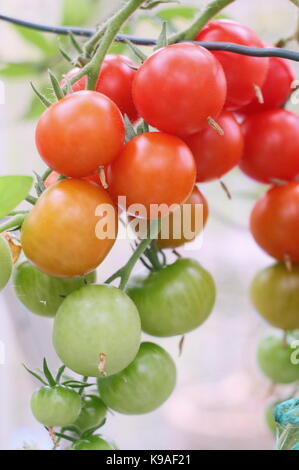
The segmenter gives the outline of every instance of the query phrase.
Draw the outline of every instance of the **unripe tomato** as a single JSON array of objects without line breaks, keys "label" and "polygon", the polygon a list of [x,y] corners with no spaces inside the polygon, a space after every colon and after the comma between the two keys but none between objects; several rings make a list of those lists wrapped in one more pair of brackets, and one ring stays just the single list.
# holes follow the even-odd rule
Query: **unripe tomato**
[{"label": "unripe tomato", "polygon": [[237,165],[242,155],[244,142],[241,128],[231,112],[223,111],[217,119],[218,123],[224,131],[224,135],[219,135],[213,128],[209,127],[193,135],[183,138],[191,150],[195,159],[197,170],[197,182],[203,182],[210,181],[221,177]]},{"label": "unripe tomato", "polygon": [[147,333],[156,336],[168,336],[181,335],[190,331],[196,328],[204,322],[210,314],[214,305],[215,299],[215,285],[213,279],[209,273],[205,270],[194,260],[182,258],[158,271],[152,273],[145,278],[141,277],[137,277],[132,280],[128,290],[128,294],[137,306],[141,319],[142,330]]},{"label": "unripe tomato", "polygon": [[292,364],[291,360],[291,356],[294,351],[289,345],[283,345],[281,339],[275,337],[266,337],[260,343],[257,352],[257,361],[263,373],[271,380],[275,383],[285,384],[294,382],[299,380],[299,364]]},{"label": "unripe tomato", "polygon": [[[103,188],[82,180],[64,179],[47,189],[41,196],[24,221],[21,234],[21,241],[26,257],[42,271],[49,275],[60,277],[71,277],[82,276],[95,269],[104,259],[114,244],[117,233],[118,224],[116,211],[109,196]],[[107,222],[107,232],[103,233],[103,229],[99,228],[100,220]]]},{"label": "unripe tomato", "polygon": [[91,451],[92,450],[114,450],[115,448],[109,443],[101,437],[97,435],[92,435],[88,437],[83,439],[78,440],[74,443],[71,448],[73,450],[78,450],[82,451],[87,450]]},{"label": "unripe tomato", "polygon": [[81,398],[79,394],[72,389],[59,385],[52,387],[45,386],[34,392],[31,401],[31,407],[34,417],[41,423],[46,426],[52,427],[61,426],[66,426],[74,423],[81,411]]},{"label": "unripe tomato", "polygon": [[[177,210],[181,212],[178,218],[177,215],[177,211],[171,213],[167,216],[161,219],[161,229],[157,239],[158,247],[162,249],[169,248],[176,248],[194,240],[196,237],[202,230],[206,223],[208,216],[208,205],[206,199],[196,186],[195,186],[189,198],[184,202],[184,207],[190,206],[190,212],[189,210],[185,212],[182,206]],[[168,233],[168,238],[164,238],[163,233]],[[193,234],[191,238],[186,237],[191,234]],[[177,234],[181,235],[177,239]]]},{"label": "unripe tomato", "polygon": [[[127,210],[132,215],[141,215],[137,209],[128,207],[134,204],[141,204],[146,211],[145,218],[151,218],[151,204],[165,204],[169,207],[173,204],[182,204],[190,195],[194,186],[196,173],[194,158],[189,148],[180,138],[163,133],[151,132],[137,136],[128,142],[119,156],[107,169],[108,192],[116,202],[118,196],[126,196],[126,208],[119,202],[120,207]],[[163,214],[170,212],[166,208]]]},{"label": "unripe tomato", "polygon": [[102,398],[108,407],[120,413],[127,414],[141,414],[150,412],[156,409],[164,403],[172,393],[176,383],[176,367],[170,355],[162,348],[154,343],[144,342],[140,346],[137,356],[126,369],[110,377],[104,378],[98,380],[99,391]]},{"label": "unripe tomato", "polygon": [[290,95],[291,91],[291,86],[295,78],[294,70],[288,60],[278,57],[269,57],[269,67],[265,82],[261,88],[263,99],[263,103],[260,103],[256,97],[246,106],[239,110],[243,114],[250,114],[276,108],[280,108],[286,102]]},{"label": "unripe tomato", "polygon": [[269,184],[274,179],[279,179],[287,181],[294,180],[299,174],[299,159],[298,155],[299,139],[299,116],[289,111],[278,109],[258,113],[248,116],[242,124],[242,128],[244,136],[244,151],[240,163],[240,168],[245,174],[258,181]]},{"label": "unripe tomato", "polygon": [[95,377],[101,375],[99,368],[100,354],[106,354],[105,371],[108,375],[117,373],[126,367],[134,358],[138,352],[141,331],[139,314],[135,305],[125,293],[117,288],[105,285],[89,285],[73,292],[65,299],[59,308],[54,322],[53,341],[56,352],[64,364],[78,374]]},{"label": "unripe tomato", "polygon": [[137,72],[133,84],[133,99],[139,114],[150,124],[161,131],[180,136],[192,134],[207,126],[207,117],[217,118],[223,106],[226,95],[226,80],[221,66],[209,51],[199,46],[189,43],[180,43],[161,48],[145,60]]},{"label": "unripe tomato", "polygon": [[253,236],[258,245],[270,255],[280,261],[285,261],[287,256],[294,263],[299,262],[299,245],[298,241],[299,225],[299,183],[293,182],[288,184],[275,186],[266,192],[256,203],[252,211],[250,219],[250,229]]},{"label": "unripe tomato", "polygon": [[275,327],[287,330],[299,329],[299,265],[294,264],[290,272],[283,263],[277,263],[258,272],[251,284],[250,291],[251,299],[256,309],[269,323]]},{"label": "unripe tomato", "polygon": [[108,164],[118,155],[123,145],[125,132],[123,119],[119,110],[113,101],[104,95],[93,91],[81,91],[66,96],[46,109],[39,119],[36,131],[36,144],[41,157],[50,168],[65,176],[69,176],[78,178],[90,175],[100,166]]},{"label": "unripe tomato", "polygon": [[9,280],[12,272],[12,267],[13,265],[11,251],[9,246],[7,242],[4,237],[0,234],[0,291],[5,287]]},{"label": "unripe tomato", "polygon": [[[251,102],[255,94],[255,86],[263,87],[268,71],[268,58],[259,58],[222,51],[213,51],[213,55],[218,59],[223,68],[227,82],[227,97],[225,107],[231,110],[234,110],[246,105]],[[210,21],[195,37],[195,41],[218,42],[228,42],[256,48],[263,48],[264,44],[259,38],[256,33],[246,26],[230,20],[222,20]]]},{"label": "unripe tomato", "polygon": [[80,414],[74,424],[82,432],[94,428],[98,426],[102,423],[106,416],[107,412],[107,408],[103,401],[95,395],[90,396],[83,397],[82,408]]},{"label": "unripe tomato", "polygon": [[[131,66],[136,67],[137,65],[129,58],[123,55],[107,54],[102,64],[95,90],[109,97],[119,108],[123,115],[127,115],[132,122],[135,122],[138,118],[138,114],[135,107],[132,96],[132,85],[136,72]],[[74,92],[86,89],[87,81],[86,77],[82,77],[71,86]],[[75,68],[66,74],[66,79],[70,79],[81,69]],[[67,80],[63,79],[60,85],[64,86]]]},{"label": "unripe tomato", "polygon": [[17,296],[25,307],[32,312],[40,316],[51,317],[55,316],[58,309],[64,298],[73,291],[87,284],[96,282],[96,273],[93,272],[83,277],[68,279],[56,278],[43,273],[33,266],[28,262],[23,262],[15,269],[14,278],[14,285]]}]

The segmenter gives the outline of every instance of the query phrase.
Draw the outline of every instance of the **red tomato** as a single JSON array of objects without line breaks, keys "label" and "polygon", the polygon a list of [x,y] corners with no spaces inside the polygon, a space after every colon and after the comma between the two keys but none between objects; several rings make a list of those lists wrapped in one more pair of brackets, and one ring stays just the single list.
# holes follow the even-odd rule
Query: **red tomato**
[{"label": "red tomato", "polygon": [[[242,55],[234,53],[220,51],[216,51],[212,54],[218,59],[222,66],[227,80],[227,97],[225,107],[232,110],[237,109],[248,104],[253,99],[255,92],[254,85],[262,87],[268,71],[268,58],[259,58]],[[195,37],[195,41],[220,42],[227,42],[234,43],[246,46],[262,48],[264,45],[255,32],[246,26],[230,20],[216,20],[208,23]]]},{"label": "red tomato", "polygon": [[244,150],[243,155],[240,161],[240,167],[244,173],[256,180],[265,183],[271,183],[271,179],[278,179],[289,181],[295,179],[299,172],[299,116],[291,112],[281,109],[277,109],[251,115],[243,122],[242,126],[244,137]]},{"label": "red tomato", "polygon": [[299,244],[298,240],[299,228],[299,182],[292,182],[285,185],[276,186],[267,191],[256,203],[252,211],[250,221],[250,228],[253,236],[258,245],[266,251],[270,255],[278,260],[283,261],[287,255],[292,262],[299,262]]},{"label": "red tomato", "polygon": [[[49,275],[60,277],[74,277],[83,275],[95,269],[104,259],[114,244],[117,233],[118,220],[117,213],[107,192],[102,188],[86,181],[74,179],[64,179],[53,185],[42,194],[33,208],[24,221],[21,234],[21,242],[26,257],[42,271]],[[106,225],[104,236],[99,231],[101,227],[101,218]],[[111,230],[112,237],[107,232]],[[110,212],[107,207],[111,208]]]},{"label": "red tomato", "polygon": [[295,78],[294,72],[289,62],[285,59],[277,57],[269,57],[269,67],[266,79],[261,89],[264,101],[264,103],[260,103],[256,97],[246,106],[240,109],[240,113],[249,114],[275,108],[281,107],[287,100],[291,92],[291,86]]},{"label": "red tomato", "polygon": [[[136,64],[129,58],[123,55],[118,55],[108,54],[104,59],[96,85],[96,91],[100,92],[112,99],[119,108],[122,113],[127,115],[133,123],[138,119],[138,114],[134,105],[132,95],[132,83],[136,73],[136,70],[132,69],[129,65],[136,67]],[[86,89],[87,77],[83,77],[72,85],[73,91],[80,91]],[[75,68],[70,71],[66,76],[66,78],[70,79],[81,69]],[[64,86],[67,80],[63,79],[60,85]]]},{"label": "red tomato", "polygon": [[[52,171],[48,176],[44,182],[45,187],[47,188],[49,187],[58,181],[60,174],[54,171]],[[83,179],[90,182],[96,183],[96,184],[101,186],[102,184],[100,178],[99,172],[97,169],[94,173],[86,177],[81,178]]]},{"label": "red tomato", "polygon": [[78,178],[90,175],[100,166],[111,162],[121,150],[123,145],[125,132],[123,119],[119,110],[112,100],[102,94],[92,91],[81,91],[69,95],[56,102],[46,109],[40,118],[36,130],[36,145],[41,156],[50,168],[65,176],[78,177]]},{"label": "red tomato", "polygon": [[133,84],[133,98],[138,112],[149,124],[162,131],[179,136],[192,134],[197,132],[207,125],[207,117],[217,118],[224,104],[226,93],[226,83],[223,71],[220,65],[210,52],[199,46],[189,43],[182,43],[168,46],[160,49],[149,57],[141,66],[137,72]]},{"label": "red tomato", "polygon": [[239,162],[243,149],[243,137],[240,126],[232,114],[227,111],[223,111],[217,120],[224,132],[223,136],[219,135],[214,129],[208,127],[196,134],[184,138],[184,140],[190,148],[194,156],[197,168],[197,181],[200,182],[210,181],[221,177],[235,166]]},{"label": "red tomato", "polygon": [[[195,182],[196,170],[193,156],[186,144],[179,138],[166,134],[153,132],[139,135],[128,142],[120,155],[107,169],[107,180],[109,187],[108,191],[115,201],[120,196],[126,196],[126,209],[133,204],[142,204],[147,212],[144,217],[150,218],[150,204],[182,204],[191,193]],[[129,214],[143,216],[139,211],[131,208]],[[125,208],[122,203],[118,201],[121,208]],[[169,211],[163,211],[164,216]]]}]

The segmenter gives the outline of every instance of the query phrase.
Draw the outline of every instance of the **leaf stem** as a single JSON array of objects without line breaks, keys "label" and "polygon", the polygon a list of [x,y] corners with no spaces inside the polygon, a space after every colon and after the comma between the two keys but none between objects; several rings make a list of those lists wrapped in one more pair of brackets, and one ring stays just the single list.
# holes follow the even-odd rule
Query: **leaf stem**
[{"label": "leaf stem", "polygon": [[24,220],[26,214],[20,214],[15,216],[8,221],[1,225],[0,226],[0,233],[1,233],[10,229],[14,229],[19,228],[22,224]]}]

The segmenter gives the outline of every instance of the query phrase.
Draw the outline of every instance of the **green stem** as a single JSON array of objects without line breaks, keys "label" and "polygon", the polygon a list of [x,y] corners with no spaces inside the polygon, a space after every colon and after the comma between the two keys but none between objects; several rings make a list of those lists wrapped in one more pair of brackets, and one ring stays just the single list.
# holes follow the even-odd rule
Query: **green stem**
[{"label": "green stem", "polygon": [[51,174],[53,170],[49,168],[46,170],[45,171],[42,176],[42,180],[45,181],[50,174]]},{"label": "green stem", "polygon": [[153,239],[156,239],[158,234],[160,230],[161,220],[153,220],[150,226],[149,234],[147,238],[142,241],[138,246],[136,250],[126,264],[126,265],[117,271],[104,282],[108,284],[114,280],[120,277],[120,282],[119,289],[124,290],[128,282],[130,276],[135,265]]},{"label": "green stem", "polygon": [[5,223],[1,225],[0,226],[0,233],[1,233],[10,229],[15,229],[21,226],[24,220],[25,217],[26,216],[21,214],[14,217]]},{"label": "green stem", "polygon": [[25,200],[30,203],[30,204],[35,205],[37,201],[37,198],[33,196],[29,195],[28,195]]},{"label": "green stem", "polygon": [[89,64],[87,89],[91,90],[95,89],[96,84],[98,77],[99,71],[105,56],[115,37],[119,31],[122,26],[126,21],[140,6],[146,0],[130,0],[109,20],[100,44],[95,54]]},{"label": "green stem", "polygon": [[170,45],[183,40],[194,40],[196,35],[206,24],[210,20],[216,15],[224,8],[228,5],[234,2],[236,0],[215,0],[208,5],[202,14],[186,29],[170,37],[168,41]]}]

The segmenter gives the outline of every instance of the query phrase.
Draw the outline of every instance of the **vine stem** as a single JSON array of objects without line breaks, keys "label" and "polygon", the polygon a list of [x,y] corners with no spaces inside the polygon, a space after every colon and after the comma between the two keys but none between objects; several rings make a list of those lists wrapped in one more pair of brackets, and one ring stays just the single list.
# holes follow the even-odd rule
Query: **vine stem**
[{"label": "vine stem", "polygon": [[26,215],[27,214],[20,214],[12,218],[8,221],[1,225],[0,226],[0,233],[1,233],[8,230],[12,228],[17,228],[21,226],[23,222]]},{"label": "vine stem", "polygon": [[146,249],[149,244],[150,244],[152,240],[156,239],[160,230],[161,226],[161,221],[156,219],[151,222],[148,237],[141,242],[126,264],[107,279],[105,282],[107,284],[111,283],[114,279],[120,278],[120,282],[119,289],[124,290],[127,284],[132,271],[135,265]]},{"label": "vine stem", "polygon": [[[125,4],[123,8],[122,8],[108,21],[107,26],[104,33],[99,46],[97,49],[95,54],[91,60],[88,65],[88,76],[87,89],[91,90],[95,89],[96,84],[98,77],[99,71],[106,54],[109,48],[113,42],[115,37],[119,31],[122,26],[126,21],[146,0],[131,0]],[[95,38],[98,33],[96,33]]]},{"label": "vine stem", "polygon": [[208,21],[216,15],[224,8],[236,0],[215,0],[207,6],[203,13],[199,15],[195,21],[186,29],[170,37],[168,43],[171,44],[185,40],[190,40],[194,39],[197,33],[205,26]]}]

